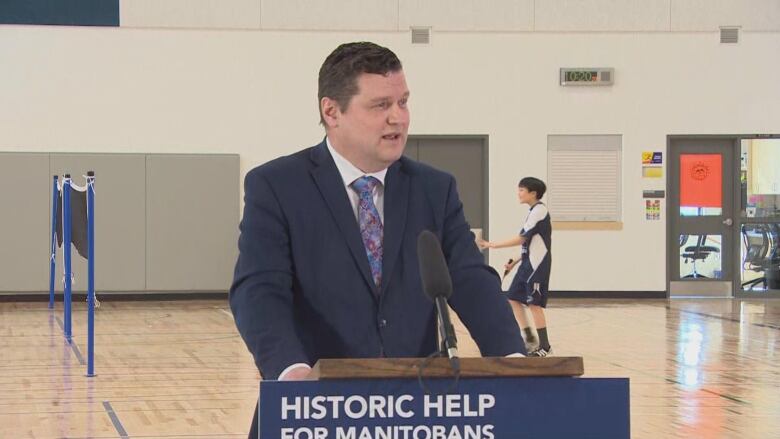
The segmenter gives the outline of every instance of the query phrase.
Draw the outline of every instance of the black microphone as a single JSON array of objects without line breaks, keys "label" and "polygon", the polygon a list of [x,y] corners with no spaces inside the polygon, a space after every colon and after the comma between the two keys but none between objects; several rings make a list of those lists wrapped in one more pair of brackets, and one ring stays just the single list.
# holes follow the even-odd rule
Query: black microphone
[{"label": "black microphone", "polygon": [[446,300],[452,295],[452,283],[448,268],[439,242],[435,234],[426,230],[419,234],[417,245],[417,253],[423,289],[427,296],[435,302],[440,325],[440,329],[442,340],[442,351],[447,354],[453,369],[459,370],[459,361],[455,331],[450,319],[449,311]]}]

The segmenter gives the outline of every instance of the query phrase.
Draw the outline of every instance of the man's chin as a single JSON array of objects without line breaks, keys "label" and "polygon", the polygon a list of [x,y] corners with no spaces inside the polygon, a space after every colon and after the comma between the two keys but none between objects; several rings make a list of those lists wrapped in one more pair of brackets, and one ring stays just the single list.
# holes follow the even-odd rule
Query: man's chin
[{"label": "man's chin", "polygon": [[383,155],[382,160],[389,166],[400,159],[403,154],[404,148],[399,148],[398,150],[391,153],[388,150],[388,153]]},{"label": "man's chin", "polygon": [[405,149],[406,141],[396,140],[391,142],[389,141],[383,141],[380,145],[379,151],[382,159],[390,160],[394,161],[398,159],[403,153]]}]

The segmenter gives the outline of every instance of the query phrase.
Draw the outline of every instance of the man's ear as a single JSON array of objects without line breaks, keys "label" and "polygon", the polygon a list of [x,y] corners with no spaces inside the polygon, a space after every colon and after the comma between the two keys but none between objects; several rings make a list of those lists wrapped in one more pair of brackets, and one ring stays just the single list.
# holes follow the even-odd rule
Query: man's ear
[{"label": "man's ear", "polygon": [[338,127],[339,118],[341,113],[338,102],[328,97],[323,97],[320,102],[320,107],[323,118],[327,127]]}]

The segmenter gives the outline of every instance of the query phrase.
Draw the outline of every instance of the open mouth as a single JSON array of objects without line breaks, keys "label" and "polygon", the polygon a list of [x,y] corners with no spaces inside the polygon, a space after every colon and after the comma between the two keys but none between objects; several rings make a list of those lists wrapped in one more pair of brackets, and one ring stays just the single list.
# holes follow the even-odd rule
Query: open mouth
[{"label": "open mouth", "polygon": [[400,138],[400,134],[390,134],[382,136],[383,139],[392,141],[396,140]]}]

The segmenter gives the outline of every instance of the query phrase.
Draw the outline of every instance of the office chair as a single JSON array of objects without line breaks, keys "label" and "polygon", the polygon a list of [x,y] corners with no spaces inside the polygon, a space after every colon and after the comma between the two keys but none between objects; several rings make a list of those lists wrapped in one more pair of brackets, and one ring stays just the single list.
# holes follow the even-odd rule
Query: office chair
[{"label": "office chair", "polygon": [[780,289],[780,224],[775,223],[773,224],[768,224],[770,241],[769,246],[769,254],[767,260],[767,269],[765,273],[769,289]]},{"label": "office chair", "polygon": [[762,284],[763,288],[766,289],[768,285],[766,274],[767,264],[767,256],[769,255],[770,243],[770,228],[764,224],[743,224],[741,228],[741,236],[746,250],[742,263],[742,268],[743,272],[748,270],[764,274],[761,277],[743,282],[741,285],[743,290],[752,289],[758,284]]},{"label": "office chair", "polygon": [[[688,263],[690,259],[693,263],[693,272],[690,274],[683,277],[684,278],[709,278],[697,272],[696,261],[706,259],[711,254],[720,252],[720,248],[713,246],[708,246],[704,245],[708,235],[698,235],[698,237],[696,245],[685,247],[683,253],[680,255],[684,258],[684,262]],[[683,246],[688,240],[688,235],[682,235],[680,239],[680,246]]]}]

